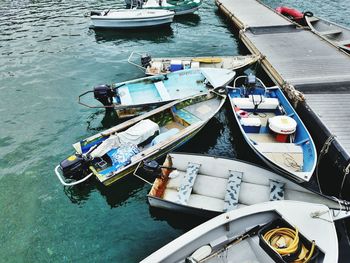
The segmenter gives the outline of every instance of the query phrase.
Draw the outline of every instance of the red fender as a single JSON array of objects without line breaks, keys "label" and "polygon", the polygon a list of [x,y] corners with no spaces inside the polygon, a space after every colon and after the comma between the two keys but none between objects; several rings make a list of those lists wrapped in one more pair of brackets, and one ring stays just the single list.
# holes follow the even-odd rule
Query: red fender
[{"label": "red fender", "polygon": [[284,6],[280,6],[282,7],[277,7],[275,10],[279,13],[283,15],[290,16],[294,18],[296,20],[302,19],[304,15],[303,13],[295,9],[286,7]]}]

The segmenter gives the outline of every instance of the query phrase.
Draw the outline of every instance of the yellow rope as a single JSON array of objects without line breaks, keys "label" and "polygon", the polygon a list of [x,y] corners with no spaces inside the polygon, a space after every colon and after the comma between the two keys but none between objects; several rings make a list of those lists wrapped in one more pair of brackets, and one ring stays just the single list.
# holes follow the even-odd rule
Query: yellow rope
[{"label": "yellow rope", "polygon": [[[263,238],[276,252],[282,256],[291,254],[296,252],[300,241],[299,236],[299,232],[297,228],[295,230],[288,228],[276,228],[270,230],[264,234]],[[300,253],[297,259],[293,262],[298,263],[304,263],[308,262],[311,258],[313,254],[315,247],[315,242],[313,241],[311,246],[310,251],[302,244],[302,248]]]}]

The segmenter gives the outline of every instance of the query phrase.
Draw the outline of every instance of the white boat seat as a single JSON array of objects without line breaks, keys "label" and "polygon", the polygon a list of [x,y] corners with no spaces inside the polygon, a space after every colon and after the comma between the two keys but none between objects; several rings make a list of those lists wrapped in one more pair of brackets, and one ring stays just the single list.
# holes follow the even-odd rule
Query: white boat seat
[{"label": "white boat seat", "polygon": [[155,82],[154,84],[162,100],[163,101],[167,101],[171,100],[171,98],[169,94],[164,85],[163,81],[157,81],[159,82]]},{"label": "white boat seat", "polygon": [[255,148],[264,153],[303,153],[302,148],[301,146],[291,143],[258,143],[255,145]]},{"label": "white boat seat", "polygon": [[124,87],[120,87],[118,90],[119,97],[122,105],[132,105],[133,103],[133,101],[128,88],[127,86],[122,86]]},{"label": "white boat seat", "polygon": [[332,29],[334,30],[321,31],[320,34],[323,35],[327,35],[338,34],[342,33],[342,30],[338,29]]},{"label": "white boat seat", "polygon": [[339,45],[346,45],[350,44],[350,39],[348,39],[344,40],[335,42]]},{"label": "white boat seat", "polygon": [[315,17],[308,17],[308,19],[310,22],[314,22],[319,21],[319,19]]},{"label": "white boat seat", "polygon": [[[235,105],[236,106],[241,109],[244,109],[251,110],[255,108],[255,106],[251,98],[233,98],[232,100]],[[279,102],[277,98],[264,98],[264,100],[259,104],[258,109],[262,109],[271,110],[275,109],[279,106]],[[258,99],[257,103],[259,101]]]},{"label": "white boat seat", "polygon": [[200,164],[193,163],[189,162],[189,163],[186,170],[186,174],[181,183],[181,185],[178,192],[177,203],[183,204],[187,204],[187,202],[191,194],[193,186],[199,171],[200,165]]},{"label": "white boat seat", "polygon": [[228,179],[225,197],[224,201],[225,201],[224,209],[223,211],[225,212],[230,211],[237,208],[238,204],[240,188],[243,176],[243,173],[241,172],[229,170],[230,175]]}]

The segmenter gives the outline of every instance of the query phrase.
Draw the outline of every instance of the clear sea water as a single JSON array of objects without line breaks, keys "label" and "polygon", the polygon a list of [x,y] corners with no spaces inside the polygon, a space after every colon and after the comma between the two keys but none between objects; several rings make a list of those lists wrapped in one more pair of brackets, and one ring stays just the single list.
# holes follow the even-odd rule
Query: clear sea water
[{"label": "clear sea water", "polygon": [[[149,208],[145,198],[150,186],[132,177],[107,188],[94,182],[71,189],[63,188],[55,177],[53,170],[56,164],[72,152],[72,143],[116,124],[114,116],[105,115],[103,110],[90,110],[77,104],[77,95],[97,84],[123,81],[143,76],[140,71],[126,62],[131,51],[146,51],[155,56],[193,56],[246,54],[246,49],[239,42],[229,22],[217,12],[214,2],[205,0],[197,14],[176,19],[169,29],[126,31],[95,31],[89,28],[90,21],[82,15],[88,11],[122,7],[122,1],[61,0],[21,1],[1,0],[0,5],[1,15],[0,22],[0,213],[0,262],[136,262],[198,224],[201,220],[183,215],[178,215]],[[232,124],[226,116],[230,111],[226,106],[198,136],[177,150],[213,154],[230,157],[244,157],[244,150],[240,149],[237,132],[231,129]],[[284,4],[304,10],[311,10],[316,14],[350,27],[350,1],[308,1],[266,0],[265,2],[274,7]],[[349,262],[346,252],[341,252],[342,262]],[[343,230],[339,230],[340,240],[346,239]]]}]

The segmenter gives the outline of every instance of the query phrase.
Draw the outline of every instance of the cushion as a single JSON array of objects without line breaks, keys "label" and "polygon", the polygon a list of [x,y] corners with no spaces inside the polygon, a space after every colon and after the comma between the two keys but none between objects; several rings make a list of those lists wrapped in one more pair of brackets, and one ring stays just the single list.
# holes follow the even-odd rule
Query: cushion
[{"label": "cushion", "polygon": [[224,202],[225,200],[224,212],[226,212],[237,208],[238,206],[238,201],[240,189],[241,182],[243,177],[243,173],[241,172],[229,170],[230,175],[228,179],[225,197]]},{"label": "cushion", "polygon": [[187,167],[186,174],[181,183],[178,194],[178,200],[177,202],[181,204],[186,204],[189,198],[192,191],[193,186],[200,168],[200,164],[189,162]]},{"label": "cushion", "polygon": [[285,184],[281,182],[274,180],[270,180],[270,201],[284,200],[284,186]]}]

